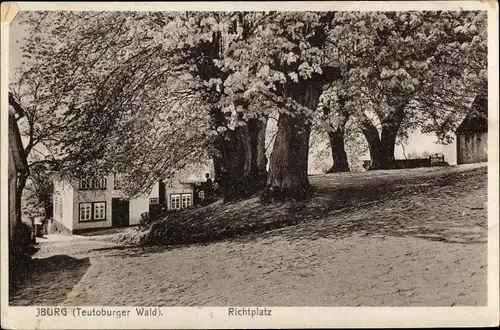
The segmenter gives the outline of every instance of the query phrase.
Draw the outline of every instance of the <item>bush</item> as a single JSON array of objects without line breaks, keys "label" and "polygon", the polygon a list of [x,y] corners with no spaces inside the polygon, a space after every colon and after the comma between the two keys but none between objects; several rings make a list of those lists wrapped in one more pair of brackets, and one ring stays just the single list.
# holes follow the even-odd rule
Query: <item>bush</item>
[{"label": "bush", "polygon": [[218,200],[217,198],[213,196],[210,196],[202,200],[200,204],[199,203],[200,207],[206,206],[215,202]]}]

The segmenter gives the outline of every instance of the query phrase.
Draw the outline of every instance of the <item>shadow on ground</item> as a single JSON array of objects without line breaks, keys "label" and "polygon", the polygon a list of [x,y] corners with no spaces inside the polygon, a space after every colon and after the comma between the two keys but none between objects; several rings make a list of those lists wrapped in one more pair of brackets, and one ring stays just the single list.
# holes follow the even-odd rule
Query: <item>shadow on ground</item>
[{"label": "shadow on ground", "polygon": [[10,293],[10,305],[15,306],[29,306],[38,305],[51,306],[60,304],[66,299],[67,295],[80,280],[87,271],[91,264],[88,257],[79,259],[70,257],[66,255],[57,255],[42,259],[34,259],[19,276],[18,287],[23,289]]},{"label": "shadow on ground", "polygon": [[413,170],[371,172],[359,174],[314,176],[310,179],[315,189],[314,197],[305,202],[293,202],[263,206],[256,197],[244,201],[214,206],[181,214],[178,218],[168,218],[155,223],[147,234],[145,243],[152,245],[170,245],[214,242],[230,238],[245,237],[252,240],[257,234],[272,235],[278,234],[295,238],[343,237],[355,234],[368,235],[413,236],[432,240],[470,244],[486,242],[487,212],[486,208],[487,167],[459,167]]},{"label": "shadow on ground", "polygon": [[[473,244],[487,242],[487,168],[481,168],[476,170],[460,173],[452,173],[436,177],[426,177],[419,180],[395,180],[382,184],[368,184],[362,189],[355,186],[329,190],[329,194],[334,197],[316,201],[319,207],[325,210],[322,218],[313,217],[312,221],[303,222],[291,228],[285,228],[270,232],[265,235],[283,235],[290,239],[301,238],[345,237],[355,234],[370,236],[412,236],[425,239],[452,243]],[[312,217],[307,207],[294,214],[300,217]],[[326,194],[328,190],[324,189],[322,194]]]},{"label": "shadow on ground", "polygon": [[134,227],[132,226],[128,227],[114,228],[99,230],[94,230],[86,232],[79,233],[78,235],[81,236],[91,237],[98,236],[103,236],[115,234],[120,233],[124,231],[128,228]]},{"label": "shadow on ground", "polygon": [[163,252],[168,249],[179,248],[183,247],[181,245],[171,246],[162,245],[160,246],[144,246],[126,245],[124,246],[113,246],[91,249],[90,252],[94,252],[99,254],[101,256],[112,257],[116,256],[125,257],[137,257],[148,256],[155,253],[159,253]]}]

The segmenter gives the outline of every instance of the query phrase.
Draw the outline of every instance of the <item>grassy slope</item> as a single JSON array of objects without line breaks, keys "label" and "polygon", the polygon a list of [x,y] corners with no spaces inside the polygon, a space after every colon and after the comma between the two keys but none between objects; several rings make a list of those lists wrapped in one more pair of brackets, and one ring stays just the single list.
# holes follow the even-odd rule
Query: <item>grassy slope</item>
[{"label": "grassy slope", "polygon": [[115,237],[115,240],[125,243],[162,245],[163,244],[180,244],[208,242],[300,224],[327,219],[334,221],[336,216],[365,208],[371,205],[401,197],[422,194],[444,187],[456,187],[456,189],[476,189],[485,185],[487,168],[480,165],[467,165],[455,167],[419,169],[321,175],[311,176],[311,182],[315,190],[314,196],[306,202],[290,202],[265,206],[260,204],[258,197],[238,202],[225,204],[218,202],[203,208],[189,210],[156,222],[146,231],[131,230]]}]

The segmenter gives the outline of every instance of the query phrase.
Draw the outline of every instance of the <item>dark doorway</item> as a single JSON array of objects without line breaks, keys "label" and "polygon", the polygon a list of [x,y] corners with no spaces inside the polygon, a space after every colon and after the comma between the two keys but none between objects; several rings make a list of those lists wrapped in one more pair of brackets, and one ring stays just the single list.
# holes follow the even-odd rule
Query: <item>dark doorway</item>
[{"label": "dark doorway", "polygon": [[124,227],[129,225],[129,201],[118,198],[112,198],[112,227]]},{"label": "dark doorway", "polygon": [[161,181],[160,179],[159,184],[159,204],[161,205],[165,204],[165,184],[162,179]]}]

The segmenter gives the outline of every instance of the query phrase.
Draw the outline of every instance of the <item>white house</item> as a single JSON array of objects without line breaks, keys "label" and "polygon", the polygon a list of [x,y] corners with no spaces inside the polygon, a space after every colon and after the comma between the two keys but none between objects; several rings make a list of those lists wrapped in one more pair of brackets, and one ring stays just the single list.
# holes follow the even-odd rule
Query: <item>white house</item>
[{"label": "white house", "polygon": [[199,199],[194,195],[196,185],[193,181],[187,182],[185,177],[176,178],[167,181],[159,180],[152,188],[150,193],[131,199],[125,199],[121,191],[119,182],[114,175],[110,175],[92,180],[81,180],[58,177],[54,181],[54,193],[53,197],[54,213],[54,224],[59,230],[71,233],[100,229],[138,225],[142,214],[154,210],[156,205],[164,205],[169,210],[176,210],[189,207],[196,203]]}]

